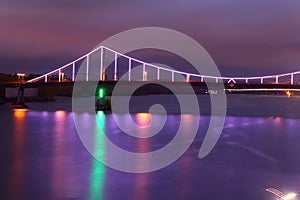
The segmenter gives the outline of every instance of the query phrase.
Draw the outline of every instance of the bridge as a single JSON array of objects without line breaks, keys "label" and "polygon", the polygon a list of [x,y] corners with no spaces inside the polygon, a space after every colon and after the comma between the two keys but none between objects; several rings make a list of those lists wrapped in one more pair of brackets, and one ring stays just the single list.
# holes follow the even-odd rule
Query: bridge
[{"label": "bridge", "polygon": [[[191,82],[209,82],[220,83],[237,84],[235,83],[244,84],[273,84],[298,85],[300,78],[300,71],[292,72],[288,73],[271,75],[250,77],[219,77],[208,75],[190,73],[148,63],[143,61],[118,52],[105,46],[99,46],[88,53],[73,61],[52,71],[51,71],[33,79],[27,81],[27,83],[42,82],[46,83],[51,81],[51,77],[55,77],[57,83],[66,81],[65,76],[67,70],[71,76],[68,80],[73,82],[77,80],[86,81],[107,81],[109,80],[118,81],[121,74],[120,69],[127,71],[126,81],[163,81],[178,82],[182,81]],[[107,68],[105,66],[105,55],[108,54],[113,55],[112,64],[113,62],[113,74],[111,78],[108,78]],[[134,77],[132,72],[134,67],[133,63],[140,65],[142,69],[139,75]],[[94,59],[98,59],[97,63],[99,64],[96,71],[91,66]],[[126,66],[118,63],[121,58],[126,60]],[[167,79],[161,75],[167,73],[171,76]],[[78,71],[79,65],[84,66],[84,70]],[[152,77],[148,76],[150,71],[152,72]]]},{"label": "bridge", "polygon": [[[118,52],[108,47],[103,46],[99,46],[88,53],[73,61],[54,70],[20,84],[17,89],[18,96],[17,105],[21,104],[23,107],[24,97],[23,99],[24,88],[36,87],[38,88],[45,85],[52,87],[52,92],[54,86],[57,91],[60,86],[64,87],[68,84],[67,93],[72,93],[71,87],[75,81],[86,82],[96,82],[101,84],[105,84],[107,89],[107,94],[109,97],[117,81],[121,81],[126,82],[124,90],[131,85],[129,84],[139,81],[152,83],[162,81],[169,84],[176,84],[184,94],[185,90],[183,83],[189,82],[196,94],[221,92],[232,93],[245,93],[254,92],[272,94],[285,94],[289,96],[294,93],[300,93],[300,71],[297,71],[288,73],[262,76],[248,77],[229,77],[215,76],[204,74],[197,74],[178,70],[155,64],[149,63],[143,61]],[[148,90],[154,91],[155,94],[162,94],[169,92],[154,84],[147,84]],[[210,90],[205,84],[216,85],[224,84],[222,91],[216,90]]]}]

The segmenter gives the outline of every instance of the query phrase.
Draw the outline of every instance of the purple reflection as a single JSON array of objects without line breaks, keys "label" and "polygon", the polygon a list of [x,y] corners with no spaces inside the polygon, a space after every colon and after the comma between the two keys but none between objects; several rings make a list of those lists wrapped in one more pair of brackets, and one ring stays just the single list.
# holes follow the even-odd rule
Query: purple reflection
[{"label": "purple reflection", "polygon": [[[269,117],[227,117],[225,127],[220,139],[211,153],[204,159],[200,160],[197,156],[209,123],[210,117],[200,116],[200,124],[197,136],[193,143],[186,153],[175,162],[163,169],[153,173],[139,174],[130,174],[117,171],[107,167],[96,160],[85,149],[76,132],[73,121],[72,114],[61,111],[56,112],[18,111],[1,109],[2,121],[6,123],[1,134],[2,138],[0,147],[5,150],[0,152],[2,186],[8,185],[9,189],[4,191],[3,199],[149,199],[226,199],[230,197],[237,200],[272,199],[272,195],[266,193],[264,189],[268,187],[274,187],[284,192],[297,191],[300,179],[300,133],[300,119]],[[147,152],[162,148],[173,138],[182,119],[184,123],[183,129],[188,134],[190,121],[195,120],[193,115],[179,116],[181,115],[169,115],[165,126],[158,135],[145,139],[134,139],[123,132],[116,126],[112,115],[104,114],[105,122],[103,126],[107,135],[113,142],[134,152]],[[88,131],[95,130],[95,127],[88,127],[95,118],[94,114],[82,113],[81,118]],[[150,165],[146,157],[135,161],[138,168]],[[92,134],[94,144],[101,144],[102,138]],[[130,116],[118,115],[125,124],[128,117],[135,118],[134,114]],[[176,144],[179,149],[186,140],[184,133],[180,142]],[[107,148],[101,148],[98,152],[107,154]],[[6,182],[5,177],[10,178]]]},{"label": "purple reflection", "polygon": [[80,189],[80,181],[78,177],[78,167],[71,156],[68,150],[71,145],[73,146],[73,150],[75,150],[74,146],[70,142],[70,138],[68,138],[70,134],[68,127],[68,122],[69,116],[67,112],[63,111],[55,111],[54,114],[55,121],[53,135],[54,133],[53,150],[53,163],[52,170],[53,168],[52,189],[52,193],[53,199],[65,199],[78,197],[78,193]]},{"label": "purple reflection", "polygon": [[65,154],[66,156],[65,150],[66,146],[65,139],[65,133],[66,135],[65,128],[66,112],[64,111],[56,111],[54,114],[54,121],[55,119],[53,135],[54,133],[53,156],[53,167],[52,165],[53,171],[52,192],[53,198],[63,198],[65,194],[64,195],[65,189],[65,183],[64,185],[65,180],[64,179],[66,171],[66,165],[67,167],[65,160],[66,159]]},{"label": "purple reflection", "polygon": [[[137,174],[135,178],[134,187],[134,195],[133,193],[134,198],[132,199],[148,200],[149,198],[149,193],[148,189],[149,181],[149,173],[145,173],[141,174]],[[151,151],[150,146],[151,144],[149,139],[145,139],[147,140],[137,140],[136,148],[137,148],[136,152],[147,152]],[[140,113],[142,114],[137,114],[137,119],[141,125],[146,126],[150,123],[149,119],[151,119],[151,114],[147,113]],[[137,168],[144,168],[150,164],[146,155],[145,157],[139,160],[136,160],[136,164]],[[138,129],[140,135],[141,134],[145,134],[147,135],[149,133],[144,133],[145,130],[141,129]]]}]

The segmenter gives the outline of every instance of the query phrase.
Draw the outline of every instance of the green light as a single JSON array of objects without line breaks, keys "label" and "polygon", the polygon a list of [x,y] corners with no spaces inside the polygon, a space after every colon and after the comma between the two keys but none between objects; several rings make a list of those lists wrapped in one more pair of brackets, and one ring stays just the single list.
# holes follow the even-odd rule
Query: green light
[{"label": "green light", "polygon": [[95,157],[92,162],[92,166],[91,170],[90,179],[89,200],[95,200],[104,199],[104,190],[106,174],[106,167],[99,161],[96,158],[100,158],[104,159],[106,155],[106,146],[104,138],[105,137],[105,116],[103,111],[99,111],[96,115],[96,121],[97,121],[94,134],[94,144],[93,153]]},{"label": "green light", "polygon": [[104,88],[100,88],[99,91],[99,98],[104,98],[105,95]]}]

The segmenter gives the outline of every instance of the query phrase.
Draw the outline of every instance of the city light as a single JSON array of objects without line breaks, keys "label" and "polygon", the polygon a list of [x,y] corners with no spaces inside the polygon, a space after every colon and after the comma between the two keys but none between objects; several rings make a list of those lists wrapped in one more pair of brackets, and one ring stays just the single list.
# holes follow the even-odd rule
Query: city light
[{"label": "city light", "polygon": [[17,76],[20,77],[24,77],[26,75],[23,73],[17,73]]},{"label": "city light", "polygon": [[23,81],[25,76],[25,73],[17,73],[18,79],[22,79],[20,80]]},{"label": "city light", "polygon": [[289,97],[293,94],[289,91],[287,91],[285,92],[288,97]]},{"label": "city light", "polygon": [[292,199],[298,195],[295,193],[288,193],[288,195],[287,193],[283,199],[284,200],[288,200]]}]

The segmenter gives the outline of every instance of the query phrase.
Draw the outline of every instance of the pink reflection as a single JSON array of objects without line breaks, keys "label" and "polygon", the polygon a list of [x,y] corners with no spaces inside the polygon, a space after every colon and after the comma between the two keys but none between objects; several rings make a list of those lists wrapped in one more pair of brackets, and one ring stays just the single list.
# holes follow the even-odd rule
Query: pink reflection
[{"label": "pink reflection", "polygon": [[282,118],[280,117],[276,117],[275,120],[277,123],[282,123]]},{"label": "pink reflection", "polygon": [[137,174],[136,181],[135,179],[134,193],[134,197],[133,199],[143,200],[147,200],[150,198],[148,197],[149,193],[147,188],[149,181],[149,174],[145,173],[140,173],[142,174]]},{"label": "pink reflection", "polygon": [[[180,175],[178,179],[180,180],[180,186],[176,192],[178,192],[179,199],[189,199],[189,194],[193,192],[189,191],[191,190],[191,188],[188,184],[189,181],[185,181],[192,179],[193,173],[192,175],[193,171],[188,169],[192,169],[193,159],[192,161],[194,155],[187,155],[188,150],[178,161],[179,161],[178,166],[180,168],[176,170],[181,172],[179,173],[175,173]],[[183,126],[183,131],[187,133],[189,133],[190,128],[193,127],[193,121],[198,119],[194,115],[188,114],[184,114],[180,116],[184,123],[182,124]],[[189,140],[189,138],[188,134],[183,134],[182,137],[181,141],[185,142],[185,141]],[[179,146],[178,148],[184,148]],[[180,145],[181,143],[177,144]]]},{"label": "pink reflection", "polygon": [[25,159],[26,161],[25,154],[25,143],[26,137],[24,129],[25,129],[25,118],[27,113],[27,109],[15,109],[14,112],[14,123],[15,123],[13,127],[14,129],[13,134],[13,150],[12,155],[13,153],[12,170],[12,187],[14,192],[12,194],[13,199],[20,199],[24,197],[25,189],[25,179],[24,175],[25,171]]},{"label": "pink reflection", "polygon": [[63,111],[57,111],[54,113],[55,117],[55,121],[53,134],[55,134],[54,140],[53,159],[53,171],[54,169],[53,176],[53,190],[52,194],[55,196],[52,198],[59,198],[63,196],[64,180],[63,178],[65,173],[65,136],[64,138],[65,130],[65,117],[66,113]]},{"label": "pink reflection", "polygon": [[[55,134],[54,138],[53,161],[53,182],[52,189],[53,199],[64,198],[71,198],[75,197],[74,191],[76,191],[76,184],[72,184],[69,182],[73,180],[68,180],[65,178],[70,176],[68,174],[72,173],[73,168],[71,164],[69,163],[70,159],[68,156],[67,147],[67,135],[68,131],[66,126],[67,114],[65,111],[59,111],[54,112],[55,120],[53,134]],[[76,174],[74,173],[74,179]]]},{"label": "pink reflection", "polygon": [[[149,183],[149,174],[147,173],[142,173],[136,175],[134,190],[134,199],[144,200],[148,200],[148,196],[149,192],[148,193],[147,187]],[[150,140],[152,139],[138,139],[137,142],[137,152],[142,152],[146,153],[150,151]],[[136,166],[137,170],[146,168],[149,164],[149,162],[147,154],[145,154],[145,156],[140,159],[136,159]],[[141,121],[140,122],[148,125],[149,121],[147,120],[152,118],[151,117],[149,113],[140,113],[138,114],[137,115],[137,119]],[[149,134],[144,132],[148,130],[141,129],[137,129],[140,133],[138,134],[147,134],[145,135]]]},{"label": "pink reflection", "polygon": [[66,112],[61,110],[57,110],[59,111],[55,111],[55,119],[56,121],[62,119],[64,119],[66,115]]}]

